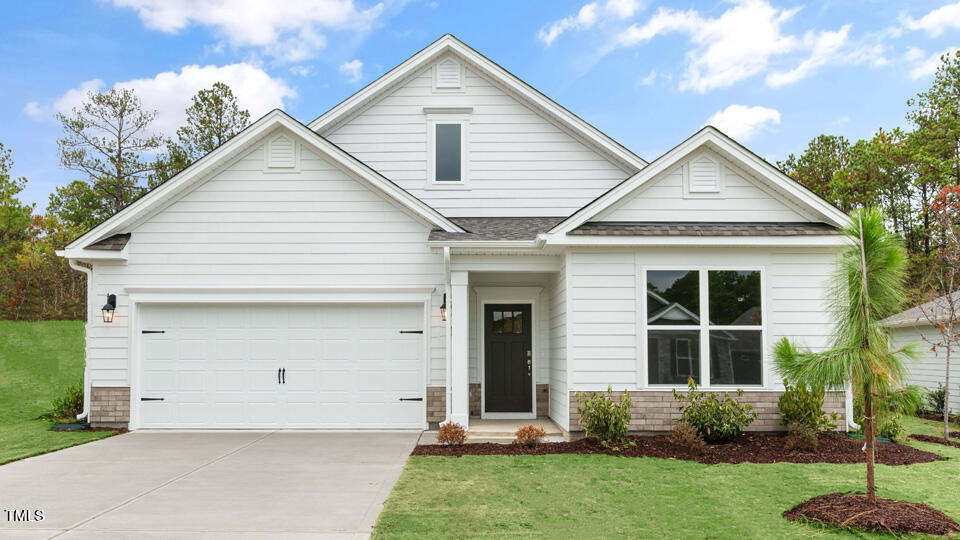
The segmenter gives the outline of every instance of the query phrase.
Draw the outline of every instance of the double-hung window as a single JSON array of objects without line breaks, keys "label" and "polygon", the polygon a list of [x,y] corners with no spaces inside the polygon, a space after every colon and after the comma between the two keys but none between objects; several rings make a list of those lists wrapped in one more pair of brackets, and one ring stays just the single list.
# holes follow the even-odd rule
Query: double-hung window
[{"label": "double-hung window", "polygon": [[646,304],[647,381],[649,385],[684,385],[689,377],[701,385],[718,386],[759,386],[763,384],[763,335],[761,274],[759,270],[681,270],[646,270]]}]

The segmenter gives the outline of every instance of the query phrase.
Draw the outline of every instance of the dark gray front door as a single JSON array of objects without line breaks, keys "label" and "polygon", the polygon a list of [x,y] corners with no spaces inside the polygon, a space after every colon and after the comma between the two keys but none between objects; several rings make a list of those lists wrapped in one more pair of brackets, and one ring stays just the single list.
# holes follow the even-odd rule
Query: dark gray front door
[{"label": "dark gray front door", "polygon": [[485,343],[484,374],[485,412],[532,412],[532,335],[531,306],[527,304],[487,304],[484,311]]}]

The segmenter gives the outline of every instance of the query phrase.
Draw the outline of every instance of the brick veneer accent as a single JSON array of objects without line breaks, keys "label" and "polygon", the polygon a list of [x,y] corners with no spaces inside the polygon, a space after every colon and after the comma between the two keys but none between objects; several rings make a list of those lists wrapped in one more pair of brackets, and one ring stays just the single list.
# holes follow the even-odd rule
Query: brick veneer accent
[{"label": "brick veneer accent", "polygon": [[91,387],[89,419],[90,424],[95,427],[127,427],[129,423],[130,409],[130,387]]},{"label": "brick veneer accent", "polygon": [[[670,431],[676,424],[673,419],[679,418],[678,404],[671,391],[636,391],[630,393],[632,402],[631,413],[632,417],[629,427],[630,431]],[[759,416],[746,430],[750,431],[783,431],[784,427],[780,423],[780,417],[777,403],[783,392],[746,392],[738,399],[743,403],[750,403]],[[841,429],[847,428],[844,417],[845,409],[845,402],[843,393],[826,393],[824,401],[824,411],[828,413],[835,412],[841,416],[837,426]],[[576,392],[570,392],[570,431],[582,431],[579,421]],[[615,399],[619,399],[623,392],[613,391]],[[730,392],[731,396],[736,397],[735,392]]]},{"label": "brick veneer accent", "polygon": [[[444,420],[446,403],[445,386],[429,386],[427,390],[427,423],[437,423]],[[538,417],[544,417],[548,415],[549,405],[549,384],[536,384],[536,413]],[[478,418],[481,414],[481,384],[472,382],[469,386],[469,416]]]}]

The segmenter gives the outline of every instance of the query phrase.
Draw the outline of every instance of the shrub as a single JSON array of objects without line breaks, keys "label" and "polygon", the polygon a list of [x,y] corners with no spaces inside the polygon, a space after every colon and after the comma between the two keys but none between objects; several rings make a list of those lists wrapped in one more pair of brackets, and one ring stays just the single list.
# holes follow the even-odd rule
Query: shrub
[{"label": "shrub", "polygon": [[781,423],[789,428],[793,425],[801,425],[809,427],[816,434],[826,431],[833,431],[836,427],[834,423],[839,417],[835,412],[829,416],[823,411],[824,391],[822,387],[808,387],[801,383],[792,386],[786,381],[784,381],[785,390],[778,401],[778,405],[781,417]]},{"label": "shrub", "polygon": [[[742,433],[745,428],[756,419],[758,415],[750,404],[742,404],[725,393],[722,401],[717,392],[700,392],[692,378],[687,381],[689,390],[685,395],[673,390],[675,399],[681,402],[680,407],[681,416],[677,421],[691,426],[708,442],[717,442],[726,441]],[[737,390],[737,396],[742,396],[742,390]]]},{"label": "shrub", "polygon": [[679,423],[672,429],[668,438],[671,443],[680,446],[699,451],[703,449],[705,445],[705,441],[693,427],[685,423]]},{"label": "shrub", "polygon": [[437,435],[437,442],[443,445],[462,445],[466,440],[468,433],[464,426],[453,422],[448,422],[441,425]]},{"label": "shrub", "polygon": [[905,433],[905,429],[900,421],[899,417],[889,419],[882,424],[880,426],[877,432],[877,436],[881,437],[885,437],[893,441],[901,441]]},{"label": "shrub", "polygon": [[62,395],[54,399],[51,404],[51,411],[44,415],[43,418],[54,419],[70,419],[76,421],[76,416],[83,411],[84,399],[84,390],[83,381],[81,380],[67,389]]},{"label": "shrub", "polygon": [[607,393],[577,393],[578,407],[578,412],[581,424],[587,437],[596,437],[602,446],[624,442],[631,416],[630,412],[631,400],[628,392],[624,391],[619,403],[614,401],[612,397],[612,388],[608,387]]},{"label": "shrub", "polygon": [[942,384],[938,383],[938,389],[934,391],[929,391],[925,397],[927,412],[934,414],[941,415],[943,414],[945,403],[945,391]]},{"label": "shrub", "polygon": [[542,438],[546,436],[546,432],[542,428],[531,424],[520,427],[515,434],[515,439],[512,443],[524,446],[536,446],[541,442]]},{"label": "shrub", "polygon": [[818,444],[818,436],[819,430],[807,423],[792,423],[788,425],[787,434],[784,441],[786,450],[793,450],[812,451],[816,449]]},{"label": "shrub", "polygon": [[[921,387],[911,385],[903,387],[886,395],[875,399],[875,423],[877,427],[876,436],[886,437],[892,440],[898,440],[903,437],[904,429],[901,422],[902,415],[913,416],[923,407],[925,392]],[[861,393],[857,393],[854,400],[854,422],[860,426],[857,432],[862,434],[864,422],[864,405]]]}]

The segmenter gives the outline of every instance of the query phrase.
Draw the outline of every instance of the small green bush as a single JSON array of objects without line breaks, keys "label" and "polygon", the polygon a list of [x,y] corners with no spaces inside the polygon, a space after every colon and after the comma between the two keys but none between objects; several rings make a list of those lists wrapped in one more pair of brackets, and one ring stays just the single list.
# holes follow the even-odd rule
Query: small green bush
[{"label": "small green bush", "polygon": [[839,417],[835,412],[828,416],[823,410],[824,395],[826,391],[821,387],[808,387],[801,383],[792,386],[786,381],[784,381],[785,390],[778,401],[778,405],[781,417],[781,422],[784,426],[799,425],[806,426],[816,434],[826,431],[833,431],[836,427],[834,423]]},{"label": "small green bush", "polygon": [[925,400],[928,412],[933,414],[942,415],[944,411],[945,401],[945,391],[942,384],[938,383],[938,389],[934,391],[929,391],[925,397]]},{"label": "small green bush", "polygon": [[618,402],[613,401],[612,387],[608,387],[607,393],[577,393],[579,420],[587,437],[596,437],[602,446],[606,447],[624,442],[631,417],[630,411],[631,401],[629,394],[626,390]]},{"label": "small green bush", "polygon": [[[722,401],[717,392],[702,392],[698,390],[695,382],[691,377],[688,381],[689,390],[685,395],[673,390],[675,399],[681,403],[679,407],[682,416],[675,421],[690,425],[708,442],[720,442],[729,440],[741,434],[745,428],[755,420],[758,415],[750,404],[742,404],[725,393]],[[737,390],[738,397],[742,396],[742,390]]]},{"label": "small green bush", "polygon": [[885,437],[893,441],[900,441],[904,437],[905,429],[900,420],[899,417],[889,419],[880,426],[877,432],[877,436],[881,437]]},{"label": "small green bush", "polygon": [[44,415],[43,418],[52,419],[67,419],[76,420],[76,416],[83,411],[84,399],[84,392],[83,381],[81,380],[67,389],[61,396],[54,399],[51,404],[51,411]]},{"label": "small green bush", "polygon": [[818,435],[819,431],[814,427],[805,423],[792,423],[788,425],[787,435],[784,442],[786,450],[791,450],[812,451],[816,449],[818,444]]}]

